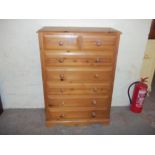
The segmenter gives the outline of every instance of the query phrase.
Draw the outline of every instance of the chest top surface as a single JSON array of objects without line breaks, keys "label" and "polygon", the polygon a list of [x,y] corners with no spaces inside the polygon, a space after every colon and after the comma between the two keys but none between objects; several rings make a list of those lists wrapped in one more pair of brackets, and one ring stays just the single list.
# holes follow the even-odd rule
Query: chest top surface
[{"label": "chest top surface", "polygon": [[37,31],[38,33],[43,32],[93,32],[108,33],[117,33],[121,34],[121,32],[115,29],[106,27],[105,28],[89,27],[44,27],[42,28]]}]

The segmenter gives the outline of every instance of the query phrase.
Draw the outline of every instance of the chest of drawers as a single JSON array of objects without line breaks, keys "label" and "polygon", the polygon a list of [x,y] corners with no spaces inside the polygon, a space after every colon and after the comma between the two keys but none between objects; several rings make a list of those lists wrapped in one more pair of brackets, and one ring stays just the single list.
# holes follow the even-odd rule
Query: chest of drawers
[{"label": "chest of drawers", "polygon": [[47,126],[51,126],[57,124],[77,125],[86,124],[101,123],[105,124],[109,123],[110,117],[111,98],[112,96],[113,85],[117,55],[120,33],[119,31],[109,28],[81,28],[49,27],[44,27],[38,31],[39,37],[40,51],[42,71],[42,75],[44,92],[45,107],[46,123]]}]

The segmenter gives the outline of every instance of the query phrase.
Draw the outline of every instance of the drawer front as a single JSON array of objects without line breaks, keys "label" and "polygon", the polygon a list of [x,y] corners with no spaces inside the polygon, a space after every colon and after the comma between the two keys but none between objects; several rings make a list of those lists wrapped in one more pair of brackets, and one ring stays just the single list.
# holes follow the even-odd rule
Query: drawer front
[{"label": "drawer front", "polygon": [[64,50],[62,49],[69,50],[74,50],[79,49],[78,35],[77,37],[77,35],[57,34],[45,34],[43,38],[44,44],[44,49],[51,50],[49,49],[54,50]]},{"label": "drawer front", "polygon": [[48,119],[57,120],[67,120],[72,119],[72,120],[76,119],[74,120],[79,119],[94,119],[103,118],[107,118],[108,116],[107,112],[104,110],[90,110],[82,111],[78,110],[80,111],[54,111],[50,112],[49,110],[48,115]]},{"label": "drawer front", "polygon": [[81,47],[84,50],[103,50],[112,46],[115,46],[116,38],[116,36],[112,35],[101,35],[97,34],[93,35],[91,34],[87,34],[82,36]]},{"label": "drawer front", "polygon": [[89,83],[100,83],[106,81],[108,82],[112,80],[112,71],[93,71],[95,70],[89,71],[80,71],[72,70],[68,71],[62,70],[54,70],[46,69],[46,77],[47,81],[56,82],[67,82],[71,83],[73,82],[77,83],[79,82],[86,83],[84,82]]},{"label": "drawer front", "polygon": [[48,107],[106,107],[108,106],[108,102],[109,100],[108,96],[102,97],[104,96],[100,97],[96,97],[98,96],[93,97],[89,97],[85,98],[79,97],[79,98],[75,96],[68,96],[68,98],[58,96],[60,97],[56,98],[52,96],[48,95]]},{"label": "drawer front", "polygon": [[47,84],[47,90],[48,94],[55,95],[89,95],[93,94],[100,95],[107,95],[109,93],[111,86],[110,88],[110,83],[103,84],[101,83],[99,84],[70,84],[66,85],[58,84]]},{"label": "drawer front", "polygon": [[92,66],[90,67],[97,66],[112,66],[113,64],[113,53],[108,53],[108,52],[104,54],[93,54],[95,55],[91,54],[92,55],[86,54],[82,54],[84,55],[77,54],[77,55],[72,53],[68,54],[62,53],[64,54],[59,55],[59,54],[56,55],[55,53],[54,55],[49,53],[48,55],[48,52],[45,56],[45,62],[46,66],[62,66],[60,67],[67,66]]}]

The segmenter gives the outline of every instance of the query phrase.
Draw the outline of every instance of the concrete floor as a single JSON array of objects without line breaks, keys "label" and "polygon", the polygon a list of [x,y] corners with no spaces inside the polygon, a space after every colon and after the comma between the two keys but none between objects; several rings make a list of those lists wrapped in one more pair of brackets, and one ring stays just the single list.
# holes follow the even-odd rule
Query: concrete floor
[{"label": "concrete floor", "polygon": [[[48,135],[46,134],[57,135],[100,135],[104,134],[113,135],[125,135],[130,134],[134,135],[143,134],[147,135],[152,134],[150,135],[155,134],[155,89],[153,89],[153,90],[150,95],[150,96],[145,99],[144,109],[142,113],[138,114],[130,112],[128,107],[112,107],[111,116],[111,124],[107,126],[99,125],[100,124],[85,126],[79,126],[75,127],[71,126],[65,126],[61,125],[55,126],[51,128],[46,128],[44,122],[44,110],[42,109],[21,109],[5,110],[4,112],[0,117],[0,134],[6,134],[4,135],[11,134],[24,134],[22,135],[28,134],[32,135],[41,134]],[[154,83],[155,85],[155,80]]]},{"label": "concrete floor", "polygon": [[155,134],[155,111],[143,111],[143,113],[139,114],[131,113],[128,109],[127,107],[122,107],[118,108],[114,107],[116,108],[112,108],[111,119],[111,124],[107,126],[99,125],[80,126],[76,127],[59,125],[60,126],[55,126],[51,128],[46,128],[44,122],[44,113],[42,109],[16,110],[6,110],[2,115],[0,118],[0,134],[31,134],[29,135],[38,134],[50,134],[57,135],[61,134],[62,135],[66,134],[68,135],[87,134],[91,135],[91,134],[95,135],[102,134],[149,134]]}]

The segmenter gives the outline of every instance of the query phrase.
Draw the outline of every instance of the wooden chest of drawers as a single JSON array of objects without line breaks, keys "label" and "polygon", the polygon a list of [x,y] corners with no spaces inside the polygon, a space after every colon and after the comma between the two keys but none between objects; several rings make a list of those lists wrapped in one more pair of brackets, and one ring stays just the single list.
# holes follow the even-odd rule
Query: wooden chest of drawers
[{"label": "wooden chest of drawers", "polygon": [[39,35],[40,53],[41,57],[43,82],[44,94],[45,105],[46,121],[47,127],[55,124],[80,125],[79,124],[101,123],[105,124],[109,123],[110,115],[111,99],[112,95],[113,85],[117,55],[120,33],[119,31],[109,28],[74,28],[52,27],[44,27],[38,31]]}]

